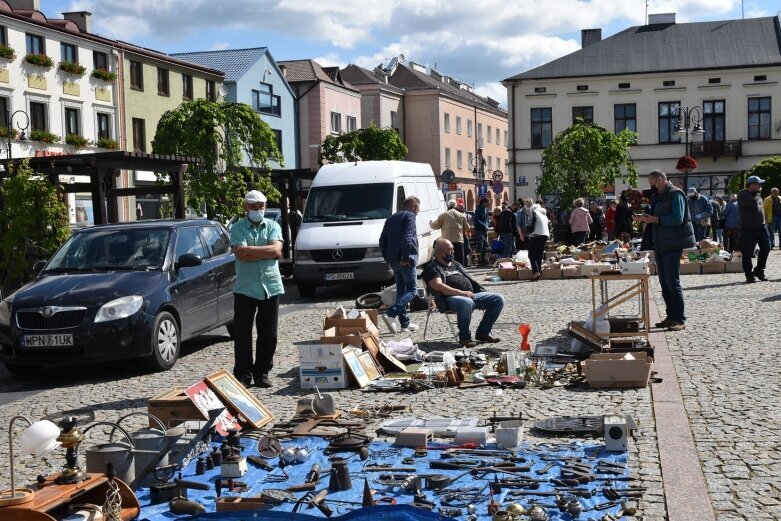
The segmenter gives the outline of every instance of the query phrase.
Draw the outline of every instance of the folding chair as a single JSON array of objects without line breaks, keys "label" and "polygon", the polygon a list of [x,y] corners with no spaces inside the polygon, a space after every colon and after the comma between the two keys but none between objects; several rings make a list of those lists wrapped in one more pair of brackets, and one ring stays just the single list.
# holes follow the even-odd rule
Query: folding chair
[{"label": "folding chair", "polygon": [[433,313],[439,313],[445,316],[447,322],[451,332],[453,340],[457,343],[459,340],[458,333],[452,322],[451,317],[455,315],[455,311],[445,310],[438,310],[434,297],[430,292],[428,285],[425,285],[425,297],[427,304],[427,313],[423,336],[423,341],[432,341],[449,339],[449,336],[445,336],[434,338],[426,338],[430,318]]}]

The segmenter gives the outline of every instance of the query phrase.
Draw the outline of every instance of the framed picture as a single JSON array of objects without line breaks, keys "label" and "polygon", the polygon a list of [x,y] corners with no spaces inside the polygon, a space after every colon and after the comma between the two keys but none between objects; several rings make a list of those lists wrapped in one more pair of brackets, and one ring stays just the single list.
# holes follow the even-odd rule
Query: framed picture
[{"label": "framed picture", "polygon": [[557,345],[546,345],[538,344],[534,346],[532,354],[535,356],[546,357],[555,357],[557,354]]},{"label": "framed picture", "polygon": [[273,414],[232,375],[225,369],[206,377],[206,382],[234,413],[239,415],[250,426],[257,429],[270,422],[274,418]]},{"label": "framed picture", "polygon": [[370,384],[370,380],[365,371],[358,358],[358,354],[355,350],[348,348],[344,348],[342,351],[345,361],[352,375],[361,389]]},{"label": "framed picture", "polygon": [[241,426],[235,417],[228,410],[226,405],[207,384],[205,380],[201,380],[185,390],[185,393],[205,418],[209,418],[208,411],[216,409],[222,409],[223,411],[218,417],[215,422],[215,427],[218,433],[223,436],[227,436],[230,429],[240,430]]},{"label": "framed picture", "polygon": [[374,359],[369,351],[364,351],[358,355],[358,360],[369,380],[372,381],[377,379],[381,376],[379,371],[374,361]]}]

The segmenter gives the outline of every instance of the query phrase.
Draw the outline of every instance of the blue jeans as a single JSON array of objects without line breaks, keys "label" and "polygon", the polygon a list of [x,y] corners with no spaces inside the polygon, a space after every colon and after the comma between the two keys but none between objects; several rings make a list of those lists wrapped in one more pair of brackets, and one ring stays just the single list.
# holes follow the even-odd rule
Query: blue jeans
[{"label": "blue jeans", "polygon": [[[770,249],[770,242],[767,229],[764,227],[759,228],[741,228],[741,243],[742,265],[746,278],[752,278],[756,272],[763,275]],[[752,258],[757,244],[760,247],[757,256],[756,268],[752,270]]]},{"label": "blue jeans", "polygon": [[779,247],[781,247],[781,215],[778,216],[774,215],[771,222],[768,226],[768,230],[770,241],[770,248],[775,247],[775,234],[778,233],[779,237]]},{"label": "blue jeans", "polygon": [[511,233],[501,233],[500,236],[502,243],[502,257],[508,258],[512,258],[514,251],[514,235]]},{"label": "blue jeans", "polygon": [[401,327],[407,327],[411,321],[407,313],[407,306],[414,297],[416,293],[417,284],[416,283],[416,266],[391,266],[394,273],[396,288],[396,302],[388,310],[386,314],[390,317],[398,317]]},{"label": "blue jeans", "polygon": [[668,252],[655,252],[655,261],[659,279],[666,308],[666,315],[668,320],[680,323],[685,323],[684,304],[683,294],[680,282],[680,258],[683,250],[676,250]]},{"label": "blue jeans", "polygon": [[487,240],[487,229],[479,227],[475,227],[475,233],[476,247],[479,253],[484,254],[491,251],[490,250]]},{"label": "blue jeans", "polygon": [[489,335],[492,327],[498,318],[504,306],[504,299],[502,295],[490,292],[481,292],[475,294],[474,299],[460,296],[450,296],[446,297],[448,310],[456,313],[459,332],[459,340],[467,340],[471,339],[470,325],[471,321],[471,317],[474,309],[484,310],[485,312],[481,321],[476,331],[476,337],[483,337]]}]

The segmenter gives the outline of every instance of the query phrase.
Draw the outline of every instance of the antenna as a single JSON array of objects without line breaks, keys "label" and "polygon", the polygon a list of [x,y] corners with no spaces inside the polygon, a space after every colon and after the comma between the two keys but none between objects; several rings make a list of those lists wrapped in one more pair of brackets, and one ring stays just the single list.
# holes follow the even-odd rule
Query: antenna
[{"label": "antenna", "polygon": [[745,1],[741,0],[741,7],[742,19],[745,19],[744,8],[744,2]]},{"label": "antenna", "polygon": [[645,5],[645,23],[647,26],[648,22],[648,14],[649,0],[646,0]]}]

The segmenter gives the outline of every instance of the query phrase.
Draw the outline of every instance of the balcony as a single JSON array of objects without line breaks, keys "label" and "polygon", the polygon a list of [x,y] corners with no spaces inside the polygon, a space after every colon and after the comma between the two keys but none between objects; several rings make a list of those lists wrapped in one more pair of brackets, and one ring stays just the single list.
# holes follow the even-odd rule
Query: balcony
[{"label": "balcony", "polygon": [[729,156],[740,157],[742,154],[742,140],[726,140],[724,141],[709,141],[695,142],[691,143],[691,155],[695,157],[718,157]]}]

